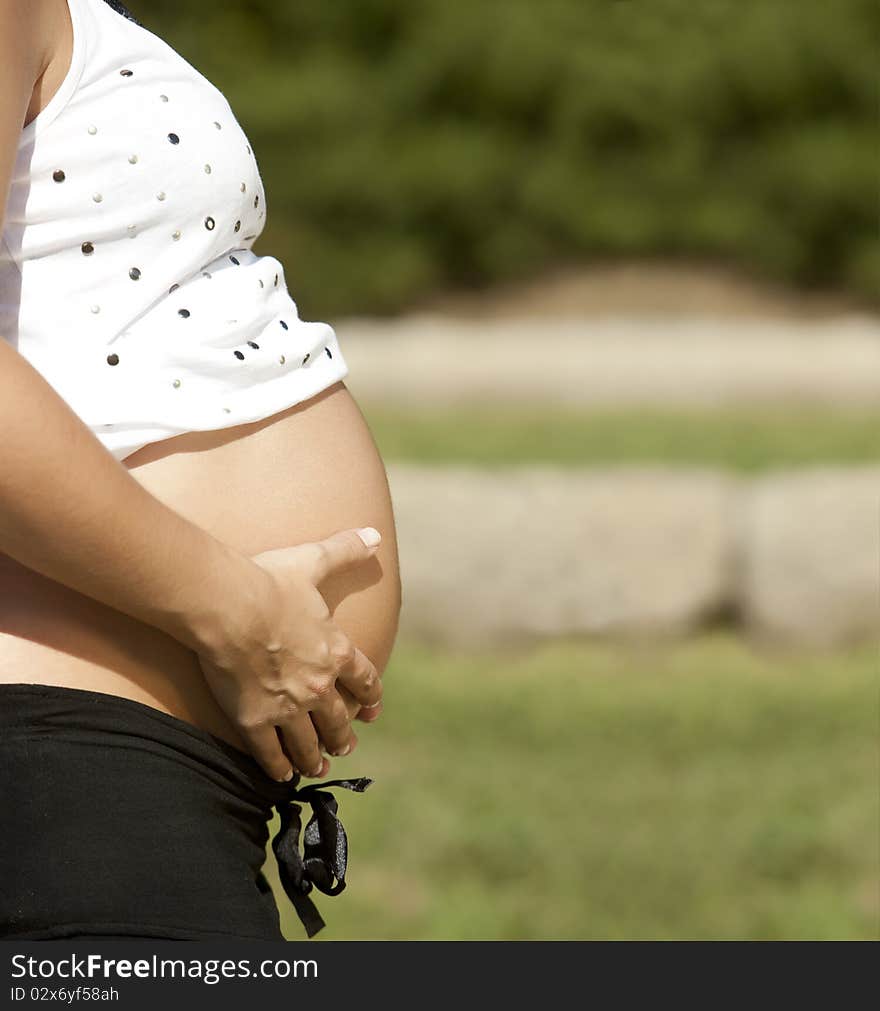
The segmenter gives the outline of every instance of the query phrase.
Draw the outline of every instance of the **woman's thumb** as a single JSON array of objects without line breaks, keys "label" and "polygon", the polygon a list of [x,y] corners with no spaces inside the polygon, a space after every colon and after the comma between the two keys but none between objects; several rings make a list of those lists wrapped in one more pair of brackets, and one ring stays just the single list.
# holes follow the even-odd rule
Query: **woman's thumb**
[{"label": "woman's thumb", "polygon": [[318,554],[314,571],[315,582],[319,582],[332,573],[365,561],[373,555],[381,540],[380,532],[371,526],[341,531],[319,542],[324,549]]},{"label": "woman's thumb", "polygon": [[379,531],[372,527],[359,528],[355,531],[368,548],[377,547],[381,540],[381,535]]}]

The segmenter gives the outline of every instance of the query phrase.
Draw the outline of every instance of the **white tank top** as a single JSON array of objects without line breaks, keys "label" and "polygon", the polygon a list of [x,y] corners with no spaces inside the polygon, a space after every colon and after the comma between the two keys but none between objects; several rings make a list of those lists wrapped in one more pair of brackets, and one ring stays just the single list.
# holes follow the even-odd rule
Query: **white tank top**
[{"label": "white tank top", "polygon": [[266,223],[266,199],[259,170],[247,138],[223,94],[163,40],[145,28],[116,0],[68,0],[74,39],[70,71],[44,110],[22,130],[0,241],[0,333],[44,376],[118,460],[147,444],[187,431],[220,429],[265,418],[317,394],[349,373],[334,332],[327,324],[300,320],[279,261],[250,249]]}]

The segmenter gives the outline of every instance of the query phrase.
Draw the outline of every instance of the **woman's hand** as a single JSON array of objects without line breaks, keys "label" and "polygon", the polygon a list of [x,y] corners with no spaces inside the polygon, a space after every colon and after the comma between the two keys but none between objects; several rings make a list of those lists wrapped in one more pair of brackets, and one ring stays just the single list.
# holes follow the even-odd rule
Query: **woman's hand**
[{"label": "woman's hand", "polygon": [[[330,611],[316,586],[333,573],[358,565],[372,558],[381,537],[371,527],[364,530],[368,543],[354,530],[343,531],[320,541],[264,552],[252,558],[242,586],[230,587],[229,622],[201,636],[197,652],[207,683],[224,712],[230,718],[267,774],[280,781],[292,777],[294,767],[303,774],[315,777],[326,773],[320,743],[333,755],[347,755],[358,742],[351,728],[351,710],[357,705],[367,723],[381,709],[382,684],[375,666],[330,619]],[[337,682],[347,691],[345,699],[338,689]]]}]

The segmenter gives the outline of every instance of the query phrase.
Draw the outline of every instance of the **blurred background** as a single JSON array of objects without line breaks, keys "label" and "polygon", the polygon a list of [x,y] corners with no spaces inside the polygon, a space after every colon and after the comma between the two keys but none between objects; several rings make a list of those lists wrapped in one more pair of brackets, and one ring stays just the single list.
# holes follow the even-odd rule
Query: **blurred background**
[{"label": "blurred background", "polygon": [[[377,727],[364,727],[352,773],[376,777],[365,798],[340,797],[352,845],[349,891],[322,904],[330,939],[721,938],[872,938],[880,936],[880,696],[878,692],[880,421],[880,255],[877,190],[879,7],[872,0],[599,2],[595,0],[295,0],[130,0],[131,11],[225,92],[256,153],[267,192],[267,226],[254,249],[279,258],[302,317],[334,324],[351,371],[348,380],[386,460],[399,530],[404,598],[399,641],[386,676],[387,708]],[[302,927],[290,915],[284,929],[298,939]]]}]

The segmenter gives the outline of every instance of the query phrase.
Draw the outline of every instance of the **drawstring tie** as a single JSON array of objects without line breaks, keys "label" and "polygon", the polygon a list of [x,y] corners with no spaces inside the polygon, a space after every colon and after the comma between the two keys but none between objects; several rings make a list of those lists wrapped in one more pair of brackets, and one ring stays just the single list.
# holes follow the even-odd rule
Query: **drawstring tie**
[{"label": "drawstring tie", "polygon": [[[327,896],[337,895],[344,890],[348,850],[347,837],[343,826],[337,815],[337,799],[326,788],[339,786],[357,793],[363,793],[372,783],[373,779],[362,778],[353,780],[339,780],[313,784],[293,791],[285,801],[275,804],[281,819],[280,829],[271,843],[278,863],[280,882],[304,926],[310,939],[326,925],[308,894],[314,887]],[[303,833],[303,853],[298,849],[301,826],[300,807],[296,800],[308,803],[314,812]]]}]

